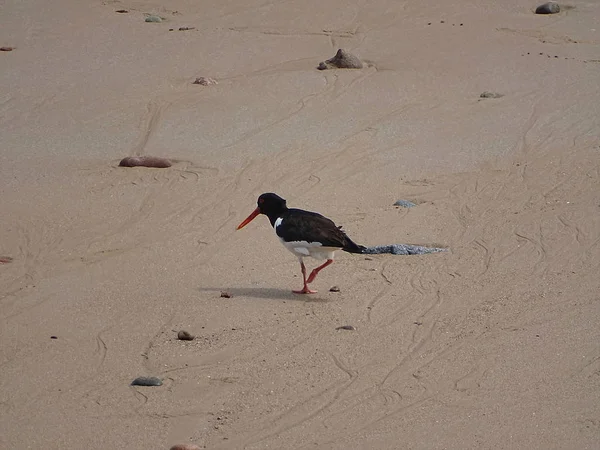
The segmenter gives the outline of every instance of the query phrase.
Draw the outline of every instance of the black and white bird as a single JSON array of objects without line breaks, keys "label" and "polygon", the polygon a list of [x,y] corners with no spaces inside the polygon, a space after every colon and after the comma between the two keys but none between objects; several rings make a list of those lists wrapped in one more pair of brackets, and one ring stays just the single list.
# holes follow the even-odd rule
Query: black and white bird
[{"label": "black and white bird", "polygon": [[[304,284],[303,289],[292,292],[302,294],[310,294],[318,292],[308,288],[308,284],[313,282],[319,272],[333,262],[335,251],[342,250],[351,253],[362,253],[365,248],[352,241],[341,228],[335,225],[333,221],[317,213],[298,209],[288,208],[284,199],[273,193],[264,193],[258,197],[257,207],[237,228],[238,230],[244,227],[260,214],[266,215],[283,245],[290,251],[297,256],[300,261]],[[303,258],[308,256],[327,261],[313,270],[307,278]]]}]

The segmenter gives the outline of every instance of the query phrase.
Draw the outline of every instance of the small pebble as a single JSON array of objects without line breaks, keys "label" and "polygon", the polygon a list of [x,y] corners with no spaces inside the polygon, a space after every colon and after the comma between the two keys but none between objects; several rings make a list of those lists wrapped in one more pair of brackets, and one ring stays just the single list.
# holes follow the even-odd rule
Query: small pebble
[{"label": "small pebble", "polygon": [[226,291],[221,291],[220,297],[225,298],[232,298],[232,294]]},{"label": "small pebble", "polygon": [[14,50],[14,47],[5,46],[1,46],[3,47],[0,47],[0,51],[9,52]]},{"label": "small pebble", "polygon": [[194,84],[198,84],[203,86],[214,85],[218,84],[218,82],[214,79],[207,77],[197,77],[193,83]]},{"label": "small pebble", "polygon": [[11,263],[13,260],[13,258],[9,256],[0,256],[0,264]]},{"label": "small pebble", "polygon": [[394,204],[393,206],[397,206],[407,208],[409,208],[417,206],[415,203],[405,200],[397,200]]},{"label": "small pebble", "polygon": [[338,327],[337,326],[336,330],[348,330],[352,331],[356,330],[356,328],[350,325],[346,325]]},{"label": "small pebble", "polygon": [[198,446],[193,444],[178,444],[171,447],[170,450],[200,450],[202,449]]},{"label": "small pebble", "polygon": [[193,30],[196,28],[194,27],[181,27],[180,26],[179,31],[184,31]]},{"label": "small pebble", "polygon": [[144,386],[160,386],[163,384],[161,380],[159,378],[155,377],[138,377],[131,382],[131,385]]},{"label": "small pebble", "polygon": [[338,286],[334,286],[329,289],[330,292],[340,292],[340,288]]},{"label": "small pebble", "polygon": [[167,168],[172,166],[171,162],[167,159],[159,157],[151,156],[131,156],[123,158],[120,162],[118,166],[125,167],[135,167],[139,166],[157,168]]},{"label": "small pebble", "polygon": [[184,330],[180,330],[182,331],[179,331],[177,336],[179,340],[185,340],[189,341],[194,340],[195,336]]},{"label": "small pebble", "polygon": [[537,7],[535,13],[538,14],[555,14],[560,12],[560,7],[558,3],[552,2],[548,2],[546,3],[541,5]]},{"label": "small pebble", "polygon": [[49,337],[52,339],[58,339],[58,337],[53,335],[54,336]]},{"label": "small pebble", "polygon": [[158,16],[151,15],[145,18],[145,22],[152,23],[160,23],[164,20],[162,18]]},{"label": "small pebble", "polygon": [[122,9],[120,10],[116,10],[117,13],[127,13],[130,11]]},{"label": "small pebble", "polygon": [[359,69],[363,68],[363,64],[359,58],[343,49],[339,49],[334,57],[319,64],[318,69],[323,70],[336,68]]},{"label": "small pebble", "polygon": [[480,94],[480,98],[499,98],[503,97],[503,94],[495,93],[487,91],[484,92]]}]

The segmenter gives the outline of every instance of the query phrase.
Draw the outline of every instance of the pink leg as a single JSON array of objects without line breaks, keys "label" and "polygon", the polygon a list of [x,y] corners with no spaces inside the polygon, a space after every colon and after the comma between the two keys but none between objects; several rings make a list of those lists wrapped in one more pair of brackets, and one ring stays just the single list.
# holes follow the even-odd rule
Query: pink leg
[{"label": "pink leg", "polygon": [[332,259],[328,259],[325,263],[318,267],[313,270],[310,275],[306,283],[310,283],[313,282],[319,272],[323,269],[334,262],[333,261]]},{"label": "pink leg", "polygon": [[301,294],[310,294],[317,293],[317,291],[312,290],[308,288],[306,276],[306,268],[302,260],[301,261],[301,266],[303,277],[304,286],[302,290],[295,290],[291,291],[294,293]]}]

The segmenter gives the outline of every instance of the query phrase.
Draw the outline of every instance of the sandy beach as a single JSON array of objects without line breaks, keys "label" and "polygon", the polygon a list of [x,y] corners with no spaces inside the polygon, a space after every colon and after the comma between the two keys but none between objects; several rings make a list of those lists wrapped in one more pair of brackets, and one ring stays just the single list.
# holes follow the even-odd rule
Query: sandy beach
[{"label": "sandy beach", "polygon": [[[576,1],[562,5],[560,14],[535,15],[536,1],[286,1],[282,2],[5,0],[0,13],[0,185],[0,449],[165,449],[185,443],[208,449],[415,449],[599,449],[600,437],[600,2]],[[446,248],[447,252],[409,256],[336,253],[336,259],[311,285],[318,294],[293,294],[303,283],[297,259],[282,246],[264,215],[236,232],[263,192],[277,192],[292,207],[318,212],[334,220],[357,243],[368,246],[402,243]],[[363,61],[362,69],[316,69],[343,48]],[[123,157],[166,157],[171,168],[119,167]],[[160,378],[162,386],[131,386],[139,376]],[[176,338],[181,329],[196,337],[191,341]],[[410,209],[393,205],[398,199],[415,203]],[[307,258],[309,270],[321,263]]]}]

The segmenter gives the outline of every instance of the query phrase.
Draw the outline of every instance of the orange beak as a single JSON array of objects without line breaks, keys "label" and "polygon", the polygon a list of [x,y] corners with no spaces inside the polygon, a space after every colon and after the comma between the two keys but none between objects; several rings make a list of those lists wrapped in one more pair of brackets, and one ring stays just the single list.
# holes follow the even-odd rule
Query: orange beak
[{"label": "orange beak", "polygon": [[261,212],[259,207],[257,207],[239,226],[238,224],[237,230],[239,230],[245,226],[252,221],[255,217],[259,215],[260,213]]}]

